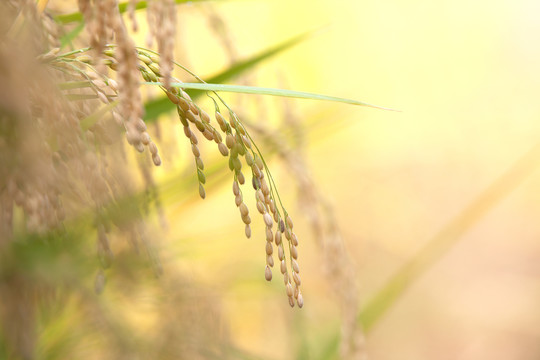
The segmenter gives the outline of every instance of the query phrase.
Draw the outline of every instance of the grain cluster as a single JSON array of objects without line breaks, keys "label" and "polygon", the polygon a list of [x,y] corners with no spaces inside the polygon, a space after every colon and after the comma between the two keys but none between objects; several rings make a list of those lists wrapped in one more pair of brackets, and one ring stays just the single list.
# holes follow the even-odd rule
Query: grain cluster
[{"label": "grain cluster", "polygon": [[[215,93],[207,94],[213,99],[214,109],[208,111],[200,107],[182,87],[182,81],[173,76],[176,21],[174,0],[157,0],[149,2],[148,19],[150,27],[149,42],[156,42],[158,51],[136,46],[115,0],[78,0],[79,8],[85,20],[91,47],[70,51],[60,50],[59,35],[49,16],[38,11],[33,1],[9,1],[1,5],[3,14],[19,14],[36,22],[33,26],[23,27],[24,42],[20,38],[16,22],[5,34],[15,34],[1,40],[0,61],[4,68],[15,69],[12,73],[0,74],[3,86],[9,92],[3,98],[1,123],[3,131],[0,141],[3,165],[1,174],[3,240],[10,239],[13,206],[22,207],[28,228],[32,231],[44,232],[61,228],[65,218],[75,218],[80,211],[93,213],[98,255],[104,270],[110,266],[114,258],[112,228],[121,229],[135,246],[151,247],[143,219],[144,210],[128,222],[111,220],[104,216],[108,208],[133,191],[130,181],[130,170],[126,164],[126,153],[121,138],[156,166],[163,164],[160,152],[144,120],[144,106],[140,88],[142,83],[151,83],[161,89],[175,107],[185,138],[189,143],[195,166],[200,198],[206,198],[205,164],[200,149],[200,141],[213,142],[217,153],[228,159],[234,198],[247,238],[260,238],[264,251],[264,278],[272,281],[274,266],[279,267],[290,306],[303,306],[298,251],[299,242],[290,216],[282,204],[274,181],[262,154],[240,117]],[[258,213],[264,226],[264,233],[256,237],[251,230],[253,213]],[[144,165],[140,169],[147,188],[157,190],[150,170]],[[250,211],[245,201],[246,185],[251,186],[257,212]],[[105,282],[104,272],[100,271],[96,277],[96,290],[101,291]],[[133,28],[137,28],[132,1],[129,5]],[[154,259],[156,271],[160,271],[159,262]],[[159,196],[155,195],[155,203],[159,210]]]}]

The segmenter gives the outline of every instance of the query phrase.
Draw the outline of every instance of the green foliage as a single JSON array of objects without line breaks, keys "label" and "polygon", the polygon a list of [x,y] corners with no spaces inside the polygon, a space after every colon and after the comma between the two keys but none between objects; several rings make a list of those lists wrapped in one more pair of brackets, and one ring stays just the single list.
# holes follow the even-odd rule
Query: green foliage
[{"label": "green foliage", "polygon": [[[241,60],[229,66],[228,68],[204,81],[206,83],[220,84],[236,78],[248,71],[252,70],[260,64],[269,59],[298,44],[312,36],[313,32],[307,32],[291,38],[273,47],[267,49],[244,60]],[[160,115],[175,110],[175,107],[165,95],[158,98],[150,100],[145,103],[145,120],[150,122],[155,120]],[[205,93],[200,90],[189,91],[190,96],[195,99]]]},{"label": "green foliage", "polygon": [[[313,93],[271,88],[266,88],[249,86],[203,83],[172,83],[171,86],[180,88],[187,89],[217,92],[228,92],[261,95],[269,95],[273,96],[295,98],[325,101],[338,102],[353,105],[364,106],[386,110],[393,110],[391,109],[382,107],[351,99],[342,98]],[[163,84],[159,82],[149,82],[145,84],[163,86]]]}]

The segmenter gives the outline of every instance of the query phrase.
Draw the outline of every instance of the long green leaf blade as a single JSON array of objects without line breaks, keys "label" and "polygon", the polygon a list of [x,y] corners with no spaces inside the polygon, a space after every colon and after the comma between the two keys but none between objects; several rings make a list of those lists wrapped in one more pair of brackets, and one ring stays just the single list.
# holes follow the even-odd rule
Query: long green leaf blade
[{"label": "long green leaf blade", "polygon": [[[215,91],[241,93],[259,95],[266,95],[284,97],[307,99],[345,103],[347,104],[370,107],[385,110],[396,111],[396,110],[379,106],[356,100],[325,95],[314,93],[272,88],[259,87],[236,85],[197,83],[171,83],[171,86],[186,89],[191,89],[207,91]],[[143,84],[154,85],[158,85],[163,86],[163,83],[157,82],[146,82]]]},{"label": "long green leaf blade", "polygon": [[208,83],[216,83],[220,84],[252,68],[259,63],[292,47],[312,36],[315,31],[307,31],[307,32],[300,34],[289,39],[252,57],[234,64],[225,71],[222,72],[205,80]]},{"label": "long green leaf blade", "polygon": [[60,42],[60,48],[63,48],[72,43],[72,42],[82,31],[83,30],[85,25],[84,21],[81,21],[73,30],[61,37]]},{"label": "long green leaf blade", "polygon": [[[204,80],[207,83],[222,83],[235,77],[251,69],[256,65],[274,56],[303,41],[316,31],[309,31],[291,38],[273,47],[263,51],[247,59],[237,62],[227,69],[222,72]],[[162,96],[162,97],[149,101],[145,104],[145,121],[151,121],[155,119],[160,115],[167,112],[173,111],[175,107],[166,96]],[[203,91],[198,90],[190,92],[190,96],[194,99],[203,94]]]},{"label": "long green leaf blade", "polygon": [[144,118],[145,122],[152,122],[156,120],[158,116],[162,114],[167,113],[175,109],[176,105],[171,102],[166,96],[151,100],[145,103],[145,111]]},{"label": "long green leaf blade", "polygon": [[81,128],[83,131],[87,130],[92,126],[108,112],[118,105],[119,101],[117,100],[106,105],[99,109],[95,112],[87,117],[81,120],[80,123]]}]

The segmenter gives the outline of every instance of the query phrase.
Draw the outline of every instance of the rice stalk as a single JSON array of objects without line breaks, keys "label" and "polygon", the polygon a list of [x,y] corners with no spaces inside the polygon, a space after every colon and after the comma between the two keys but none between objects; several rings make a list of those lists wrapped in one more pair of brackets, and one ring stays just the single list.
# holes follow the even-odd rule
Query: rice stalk
[{"label": "rice stalk", "polygon": [[[121,14],[127,9],[133,29],[137,27],[133,14],[141,3],[132,1],[119,7],[116,0],[78,0],[79,16],[57,16],[56,24],[47,12],[47,1],[9,0],[0,3],[0,131],[0,254],[7,259],[15,252],[19,243],[49,244],[59,239],[85,246],[88,237],[92,237],[92,250],[81,253],[92,253],[95,261],[92,271],[94,292],[105,292],[111,274],[121,267],[127,248],[138,254],[143,252],[157,277],[164,272],[156,246],[156,231],[145,218],[154,208],[162,219],[162,206],[151,165],[162,166],[163,160],[144,117],[141,83],[158,87],[175,108],[194,159],[199,197],[206,198],[207,175],[200,145],[203,140],[214,143],[215,151],[228,160],[234,200],[247,238],[255,237],[250,228],[257,212],[264,226],[261,245],[265,260],[260,276],[271,282],[279,265],[289,306],[304,306],[299,259],[299,241],[292,218],[282,202],[275,182],[264,156],[242,116],[223,101],[218,92],[228,90],[339,101],[343,99],[283,90],[239,87],[229,88],[207,83],[173,60],[174,35],[176,27],[175,4],[180,1],[156,0],[147,4],[151,41],[157,42],[158,51],[137,46]],[[2,318],[9,353],[18,358],[34,358],[38,340],[36,332],[36,307],[42,294],[54,293],[59,284],[81,294],[85,288],[75,280],[76,271],[66,271],[70,276],[58,283],[49,278],[42,283],[7,262],[0,265],[0,293],[5,300]],[[87,47],[62,53],[61,25],[75,18],[85,21]],[[176,351],[186,354],[203,354],[203,336],[193,336],[194,342],[181,342]],[[185,92],[187,88],[204,90],[213,102],[213,109],[204,109]],[[113,333],[121,327],[112,325],[107,315],[92,308],[98,323],[95,327]],[[133,341],[120,335],[115,353],[127,358],[132,357]],[[245,201],[246,186],[252,187],[257,211],[249,209]],[[202,82],[197,84],[186,83],[173,76],[175,70]],[[134,169],[141,175],[144,197],[133,199],[138,181]],[[60,251],[51,263],[63,263]],[[177,336],[173,329],[163,329],[172,338]],[[211,356],[220,356],[220,349],[211,349]],[[137,151],[126,149],[125,142]],[[182,316],[190,318],[187,310]]]}]

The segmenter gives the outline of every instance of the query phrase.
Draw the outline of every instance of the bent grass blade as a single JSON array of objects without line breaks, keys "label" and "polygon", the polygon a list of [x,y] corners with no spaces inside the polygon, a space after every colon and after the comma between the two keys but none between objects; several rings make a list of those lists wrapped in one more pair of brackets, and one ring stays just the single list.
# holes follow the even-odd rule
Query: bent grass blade
[{"label": "bent grass blade", "polygon": [[[222,83],[238,76],[252,69],[257,65],[270,58],[281,53],[286,50],[304,41],[314,34],[318,30],[313,30],[297,35],[282,42],[274,46],[260,52],[246,59],[236,62],[225,70],[204,80],[205,83]],[[154,121],[160,114],[175,110],[175,105],[171,103],[167,96],[163,96],[145,103],[145,121]],[[203,94],[203,91],[191,91],[190,96],[194,99]]]},{"label": "bent grass blade", "polygon": [[[399,111],[394,109],[384,107],[356,100],[331,96],[314,93],[272,88],[259,87],[235,85],[199,83],[171,83],[171,86],[186,89],[190,89],[217,92],[228,92],[261,95],[267,95],[283,97],[298,98],[325,101],[338,102],[352,105],[363,106],[384,110],[393,111]],[[152,85],[156,85],[163,86],[164,84],[160,82],[146,82],[143,84]]]}]

